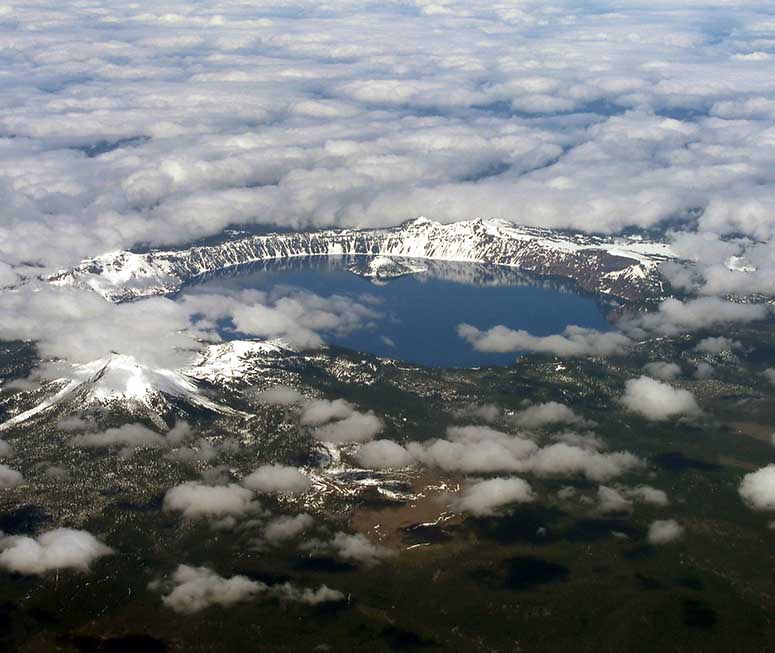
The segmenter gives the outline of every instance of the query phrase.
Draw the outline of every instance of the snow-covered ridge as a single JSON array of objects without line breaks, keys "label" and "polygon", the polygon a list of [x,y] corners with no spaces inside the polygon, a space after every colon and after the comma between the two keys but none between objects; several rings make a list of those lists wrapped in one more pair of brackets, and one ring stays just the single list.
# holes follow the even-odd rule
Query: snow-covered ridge
[{"label": "snow-covered ridge", "polygon": [[419,218],[394,228],[368,230],[346,229],[243,237],[216,245],[136,254],[125,251],[113,252],[85,261],[75,268],[55,274],[50,280],[54,284],[92,289],[111,301],[124,301],[145,296],[175,293],[187,282],[199,276],[227,268],[255,262],[296,257],[323,256],[373,256],[498,264],[541,275],[557,276],[572,279],[583,289],[628,299],[661,292],[663,286],[656,269],[662,262],[675,257],[667,244],[635,238],[609,238],[520,226],[498,219],[479,219],[449,224]]}]

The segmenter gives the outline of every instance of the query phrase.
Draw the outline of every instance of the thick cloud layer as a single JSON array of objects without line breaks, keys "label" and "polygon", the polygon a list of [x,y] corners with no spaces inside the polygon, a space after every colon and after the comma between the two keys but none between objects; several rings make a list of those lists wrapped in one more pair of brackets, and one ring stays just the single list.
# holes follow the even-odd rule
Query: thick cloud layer
[{"label": "thick cloud layer", "polygon": [[[767,46],[774,32],[767,2],[713,3],[714,21],[706,20],[708,4],[605,3],[589,12],[584,4],[441,2],[310,4],[304,1],[192,4],[171,0],[153,8],[105,0],[95,9],[76,2],[18,3],[3,13],[0,34],[9,47],[0,124],[0,177],[7,208],[0,226],[0,259],[14,266],[23,262],[66,263],[92,253],[141,242],[181,242],[219,231],[229,223],[336,224],[385,224],[425,213],[442,220],[491,214],[533,224],[612,230],[627,224],[649,225],[668,217],[700,213],[699,226],[710,233],[740,232],[762,238],[771,237],[773,155],[768,146],[775,95]],[[718,31],[715,24],[734,24],[734,30]]]}]

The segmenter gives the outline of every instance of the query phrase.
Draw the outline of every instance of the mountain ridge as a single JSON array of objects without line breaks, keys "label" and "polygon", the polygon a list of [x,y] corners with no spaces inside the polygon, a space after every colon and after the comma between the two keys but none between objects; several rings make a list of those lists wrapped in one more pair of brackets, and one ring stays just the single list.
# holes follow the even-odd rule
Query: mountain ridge
[{"label": "mountain ridge", "polygon": [[331,229],[322,231],[245,236],[220,243],[173,250],[153,250],[142,253],[118,251],[88,259],[72,269],[61,271],[48,279],[52,284],[93,290],[110,301],[121,302],[148,296],[173,294],[194,278],[217,271],[260,261],[319,256],[363,256],[482,263],[506,266],[542,276],[554,276],[572,279],[581,289],[627,300],[662,294],[665,288],[658,272],[661,262],[677,258],[667,244],[635,237],[606,237],[519,226],[501,219],[480,219],[444,224],[421,217],[396,227],[377,229]]}]

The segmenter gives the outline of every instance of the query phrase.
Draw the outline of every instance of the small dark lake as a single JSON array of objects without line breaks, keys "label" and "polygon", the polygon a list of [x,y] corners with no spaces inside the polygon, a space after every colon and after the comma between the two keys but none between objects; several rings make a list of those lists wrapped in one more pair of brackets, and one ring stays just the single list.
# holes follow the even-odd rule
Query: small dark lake
[{"label": "small dark lake", "polygon": [[231,292],[248,288],[269,291],[300,289],[324,297],[340,295],[368,305],[378,314],[377,318],[351,332],[321,332],[326,343],[377,355],[435,367],[468,367],[497,364],[511,364],[519,353],[480,353],[457,334],[458,324],[465,323],[484,329],[501,324],[513,329],[523,329],[538,337],[562,332],[567,326],[574,325],[601,330],[612,330],[604,315],[609,309],[596,298],[577,292],[572,285],[560,280],[535,278],[513,269],[490,265],[424,261],[410,263],[426,267],[427,271],[376,282],[347,270],[354,265],[363,265],[367,258],[318,257],[271,262],[237,268],[198,281],[182,292]]}]

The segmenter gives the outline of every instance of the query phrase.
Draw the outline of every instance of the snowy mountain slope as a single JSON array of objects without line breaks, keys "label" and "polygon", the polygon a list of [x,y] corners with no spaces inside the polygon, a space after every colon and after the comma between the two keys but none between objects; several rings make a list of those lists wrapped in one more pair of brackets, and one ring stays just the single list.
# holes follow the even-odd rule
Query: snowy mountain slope
[{"label": "snowy mountain slope", "polygon": [[205,274],[258,261],[311,256],[372,256],[487,263],[508,266],[536,274],[571,278],[583,289],[626,299],[633,299],[662,292],[662,284],[657,269],[662,262],[675,257],[668,245],[635,238],[608,238],[518,226],[502,220],[482,219],[446,224],[419,218],[395,228],[368,230],[343,229],[303,233],[287,233],[243,237],[216,245],[138,254],[122,251],[106,254],[86,261],[71,270],[60,272],[49,279],[53,284],[89,288],[112,301],[125,301],[140,297],[173,293],[190,280]]},{"label": "snowy mountain slope", "polygon": [[188,405],[194,408],[224,415],[238,415],[237,411],[211,400],[203,394],[195,381],[180,371],[152,368],[140,363],[130,356],[117,354],[107,359],[100,359],[84,365],[74,365],[71,374],[61,380],[61,389],[32,408],[15,415],[0,425],[2,430],[28,420],[44,412],[54,411],[61,415],[74,413],[97,407],[118,406],[135,415],[142,415],[158,422],[162,413],[171,410],[174,404]]}]

